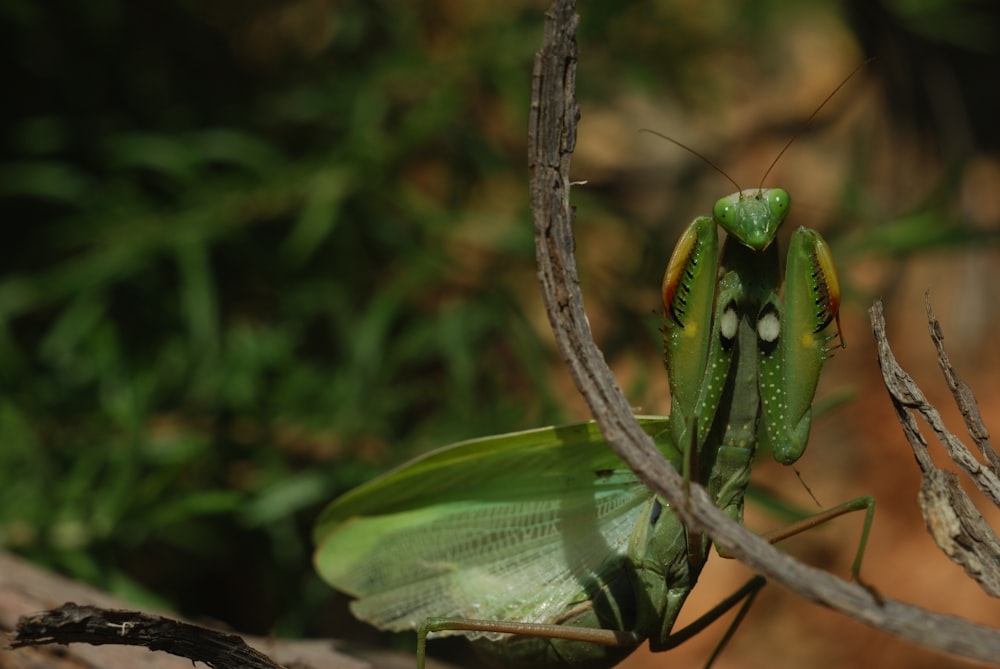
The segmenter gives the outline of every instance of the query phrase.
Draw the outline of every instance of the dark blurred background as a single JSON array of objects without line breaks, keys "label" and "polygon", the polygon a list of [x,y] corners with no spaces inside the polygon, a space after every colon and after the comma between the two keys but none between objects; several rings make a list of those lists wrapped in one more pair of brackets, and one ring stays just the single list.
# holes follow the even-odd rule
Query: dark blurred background
[{"label": "dark blurred background", "polygon": [[[330,0],[33,2],[0,0],[0,68],[5,85],[0,156],[0,384],[0,547],[145,605],[165,606],[197,619],[216,619],[244,632],[376,639],[312,573],[310,526],[325,502],[395,463],[457,439],[588,418],[555,353],[535,285],[525,145],[532,59],[542,36],[544,3],[360,2]],[[781,185],[793,194],[792,224],[820,228],[834,249],[844,284],[846,349],[829,364],[820,388],[821,417],[799,472],[824,505],[872,491],[880,503],[865,573],[888,595],[1000,626],[1000,608],[934,551],[914,503],[919,478],[881,387],[864,311],[876,295],[885,299],[897,353],[944,409],[948,399],[930,360],[921,300],[929,287],[960,371],[966,371],[989,419],[1000,407],[996,381],[998,307],[1000,10],[994,2],[669,0],[581,7],[579,93],[583,114],[575,163],[578,251],[590,323],[636,409],[653,414],[670,410],[657,331],[660,278],[671,248],[686,224],[734,188],[703,161],[639,129],[668,134],[718,163],[740,186]],[[943,661],[769,588],[717,666],[952,666]],[[808,561],[846,575],[859,525],[848,519],[788,545]],[[697,590],[691,616],[743,582],[739,566],[715,560]],[[759,485],[803,505],[813,504],[793,473],[762,461]],[[721,630],[653,662],[703,663]],[[804,122],[858,64],[875,56],[802,131]],[[781,522],[751,508],[747,524],[764,530]],[[768,174],[769,165],[793,136],[796,140]]]}]

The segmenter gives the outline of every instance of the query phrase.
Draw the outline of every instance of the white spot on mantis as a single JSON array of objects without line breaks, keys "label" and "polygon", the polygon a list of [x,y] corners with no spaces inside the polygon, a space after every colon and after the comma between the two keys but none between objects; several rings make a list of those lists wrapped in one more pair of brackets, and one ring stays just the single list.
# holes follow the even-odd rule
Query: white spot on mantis
[{"label": "white spot on mantis", "polygon": [[734,305],[730,304],[724,309],[719,322],[720,335],[724,341],[731,341],[736,338],[739,322],[739,318]]},{"label": "white spot on mantis", "polygon": [[759,339],[763,344],[772,345],[776,343],[780,335],[780,322],[777,312],[769,310],[762,314],[758,320],[757,325],[757,334]]}]

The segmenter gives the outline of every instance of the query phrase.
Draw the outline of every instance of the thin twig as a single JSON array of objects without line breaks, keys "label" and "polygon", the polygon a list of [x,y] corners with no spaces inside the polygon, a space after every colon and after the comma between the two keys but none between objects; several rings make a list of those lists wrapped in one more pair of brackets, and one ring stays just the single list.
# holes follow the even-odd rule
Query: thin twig
[{"label": "thin twig", "polygon": [[[929,292],[925,297],[925,305],[931,337],[936,349],[939,365],[965,421],[969,434],[986,460],[992,474],[992,483],[977,482],[977,486],[986,494],[991,495],[984,488],[988,487],[997,488],[997,478],[1000,473],[1000,457],[993,448],[975,398],[970,388],[959,376],[957,372],[951,364],[948,354],[944,347],[944,337],[942,329],[931,307]],[[970,452],[969,457],[973,457]]]}]

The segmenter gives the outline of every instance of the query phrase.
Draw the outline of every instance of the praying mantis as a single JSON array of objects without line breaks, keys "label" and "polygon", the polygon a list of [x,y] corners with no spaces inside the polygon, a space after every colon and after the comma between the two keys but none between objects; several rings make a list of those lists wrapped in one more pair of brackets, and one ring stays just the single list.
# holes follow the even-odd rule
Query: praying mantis
[{"label": "praying mantis", "polygon": [[[464,634],[491,665],[546,668],[609,669],[647,640],[653,652],[674,647],[741,602],[737,624],[764,581],[758,576],[685,629],[673,631],[674,623],[712,548],[708,538],[686,528],[666,502],[650,492],[607,446],[594,422],[475,439],[431,452],[342,496],[325,509],[314,528],[316,569],[326,582],[355,598],[351,607],[356,617],[384,630],[418,632],[417,663],[422,668],[429,633]],[[803,453],[810,431],[811,407],[821,369],[840,335],[838,278],[829,248],[818,232],[802,227],[792,233],[782,282],[776,234],[788,214],[791,198],[783,189],[757,187],[717,200],[710,216],[696,217],[676,244],[662,281],[665,357],[671,397],[670,417],[637,417],[665,458],[689,480],[703,484],[718,508],[740,523],[755,449],[764,444],[781,464],[792,465]],[[851,574],[857,580],[875,505],[868,496],[849,501],[766,537],[773,542],[842,514],[860,510],[868,511]],[[718,227],[728,234],[720,250]]]}]

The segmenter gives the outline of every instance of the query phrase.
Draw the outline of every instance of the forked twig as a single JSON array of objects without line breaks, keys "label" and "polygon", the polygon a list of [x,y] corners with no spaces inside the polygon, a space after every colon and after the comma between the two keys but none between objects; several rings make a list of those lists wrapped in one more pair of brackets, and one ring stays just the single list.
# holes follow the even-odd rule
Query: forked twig
[{"label": "forked twig", "polygon": [[870,313],[879,353],[879,360],[885,382],[905,435],[910,444],[922,473],[919,501],[928,529],[938,546],[990,595],[1000,598],[1000,541],[960,485],[956,474],[938,469],[927,451],[927,443],[919,429],[916,416],[920,416],[931,428],[953,461],[966,472],[981,491],[996,504],[1000,483],[996,458],[971,391],[957,375],[943,346],[943,333],[927,298],[925,302],[931,336],[935,345],[939,364],[970,432],[987,461],[981,464],[964,444],[945,427],[939,412],[928,401],[911,376],[902,369],[889,349],[881,303],[876,301]]}]

